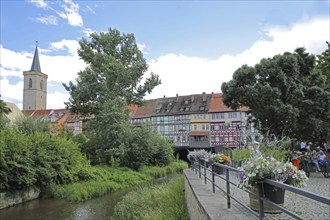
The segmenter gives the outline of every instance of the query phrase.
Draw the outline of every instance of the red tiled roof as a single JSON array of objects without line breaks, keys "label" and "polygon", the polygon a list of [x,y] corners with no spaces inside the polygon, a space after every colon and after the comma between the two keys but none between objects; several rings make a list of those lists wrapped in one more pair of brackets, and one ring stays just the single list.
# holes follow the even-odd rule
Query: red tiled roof
[{"label": "red tiled roof", "polygon": [[155,108],[156,102],[158,100],[154,99],[152,100],[150,100],[146,101],[145,105],[138,107],[132,116],[134,118],[138,118],[151,117],[152,114]]},{"label": "red tiled roof", "polygon": [[[229,112],[236,111],[228,107],[223,103],[222,98],[222,94],[218,93],[214,93],[212,96],[209,107],[209,112]],[[241,107],[237,110],[245,111],[249,110],[249,108],[244,106],[242,107]]]}]

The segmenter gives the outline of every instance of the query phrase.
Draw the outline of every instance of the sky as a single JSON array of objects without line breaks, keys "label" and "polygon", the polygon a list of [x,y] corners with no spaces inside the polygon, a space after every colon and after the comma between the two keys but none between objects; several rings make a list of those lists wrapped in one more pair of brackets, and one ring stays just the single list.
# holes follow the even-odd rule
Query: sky
[{"label": "sky", "polygon": [[132,33],[149,66],[145,78],[152,72],[160,76],[162,83],[144,98],[149,99],[182,95],[221,92],[221,83],[230,81],[235,70],[245,64],[253,66],[262,59],[286,52],[292,52],[299,47],[305,47],[307,52],[317,55],[327,49],[326,41],[330,41],[330,0],[252,1],[173,1],[111,1],[85,1],[62,0],[55,1],[35,0],[0,0],[1,23],[0,38],[0,89],[1,99],[15,104],[22,110],[23,88],[23,71],[30,71],[34,52],[38,40],[39,58],[42,72],[48,75],[47,109],[65,108],[64,102],[69,101],[69,94],[62,85],[76,80],[78,72],[87,66],[78,56],[79,40],[88,39],[90,33],[107,32],[108,28],[114,28],[125,34]]}]

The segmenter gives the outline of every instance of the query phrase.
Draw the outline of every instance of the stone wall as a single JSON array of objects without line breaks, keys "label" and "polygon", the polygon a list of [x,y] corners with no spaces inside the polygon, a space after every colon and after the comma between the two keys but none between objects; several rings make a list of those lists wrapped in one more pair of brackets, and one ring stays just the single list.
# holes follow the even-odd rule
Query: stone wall
[{"label": "stone wall", "polygon": [[40,194],[40,190],[36,188],[32,188],[32,187],[25,190],[14,191],[10,192],[9,191],[0,193],[0,209],[6,208],[20,203],[38,198]]},{"label": "stone wall", "polygon": [[[198,199],[193,188],[196,187],[191,180],[191,179],[193,176],[188,175],[191,173],[186,170],[184,171],[185,177],[185,193],[186,203],[188,210],[190,218],[195,220],[206,219],[211,219],[210,217]],[[199,179],[197,174],[195,174],[195,177],[197,177]]]}]

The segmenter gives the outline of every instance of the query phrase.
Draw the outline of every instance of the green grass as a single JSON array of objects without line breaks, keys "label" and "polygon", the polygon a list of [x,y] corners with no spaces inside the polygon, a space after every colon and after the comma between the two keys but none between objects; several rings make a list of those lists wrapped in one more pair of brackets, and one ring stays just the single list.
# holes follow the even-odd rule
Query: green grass
[{"label": "green grass", "polygon": [[51,195],[49,196],[59,199],[64,199],[68,201],[74,202],[78,202],[97,197],[109,193],[134,186],[137,186],[147,182],[153,179],[163,177],[170,174],[183,172],[181,171],[188,167],[187,163],[182,161],[174,161],[169,165],[165,167],[145,167],[139,172],[137,172],[127,168],[113,167],[103,167],[99,166],[93,167],[88,171],[92,173],[93,179],[85,182],[78,182],[70,184],[62,185],[51,184],[46,191]]},{"label": "green grass", "polygon": [[126,219],[135,220],[166,220],[189,219],[189,215],[185,203],[184,180],[182,174],[179,178],[171,179],[170,181],[159,184],[145,186],[139,190],[133,191],[126,195],[121,202],[119,202],[115,208],[115,212],[111,219],[118,220]]}]

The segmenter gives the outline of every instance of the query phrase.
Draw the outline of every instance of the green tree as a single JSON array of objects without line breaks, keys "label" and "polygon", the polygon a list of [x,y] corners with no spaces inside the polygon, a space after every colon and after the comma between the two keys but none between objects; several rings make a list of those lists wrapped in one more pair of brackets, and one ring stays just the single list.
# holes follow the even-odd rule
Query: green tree
[{"label": "green tree", "polygon": [[[116,98],[106,100],[102,105],[102,109],[99,113],[97,117],[91,121],[90,125],[92,130],[96,131],[92,138],[87,150],[88,151],[93,154],[96,161],[93,161],[94,164],[102,163],[105,164],[111,164],[111,161],[116,151],[113,150],[118,149],[121,145],[125,145],[130,136],[129,129],[129,111],[125,102],[119,97],[114,97]],[[94,152],[90,151],[94,148]]]},{"label": "green tree", "polygon": [[226,105],[236,110],[239,106],[248,106],[255,119],[257,125],[261,124],[260,130],[264,133],[269,132],[278,137],[287,136],[302,139],[316,140],[324,137],[329,133],[330,125],[330,113],[329,109],[330,103],[330,95],[329,90],[325,87],[326,83],[325,78],[319,72],[314,71],[316,60],[314,55],[305,52],[305,48],[297,48],[294,53],[285,52],[284,54],[275,56],[271,58],[263,59],[253,67],[244,65],[235,71],[233,75],[233,79],[226,83],[222,83],[223,100]]},{"label": "green tree", "polygon": [[[8,107],[7,107],[5,102],[1,99],[0,98],[0,114],[4,113],[7,114],[11,112],[11,109]],[[1,98],[1,94],[0,97]]]},{"label": "green tree", "polygon": [[133,34],[121,34],[118,30],[109,28],[108,32],[94,33],[90,34],[90,40],[83,38],[80,42],[80,48],[78,51],[79,56],[87,65],[86,69],[78,73],[78,78],[75,83],[71,82],[67,85],[63,84],[64,88],[72,95],[66,105],[72,112],[77,113],[83,116],[97,115],[102,109],[103,104],[106,100],[119,97],[125,100],[129,104],[141,104],[144,96],[152,91],[154,87],[161,83],[158,75],[151,73],[151,77],[146,79],[142,85],[142,79],[148,68],[147,63],[137,45]]},{"label": "green tree", "polygon": [[[11,112],[11,109],[8,107],[7,107],[5,102],[1,99],[0,98],[0,129],[4,128],[5,127],[7,123],[4,117],[4,114],[7,114]],[[0,97],[1,98],[1,94]]]},{"label": "green tree", "polygon": [[15,121],[15,125],[18,131],[19,131],[26,134],[32,134],[38,132],[49,132],[48,121],[36,120],[35,120],[31,117],[29,117],[23,116],[19,118],[17,119],[19,120]]},{"label": "green tree", "polygon": [[330,43],[328,42],[326,42],[328,47],[323,53],[317,56],[317,60],[316,71],[317,71],[326,78],[326,82],[327,89],[330,89]]}]

